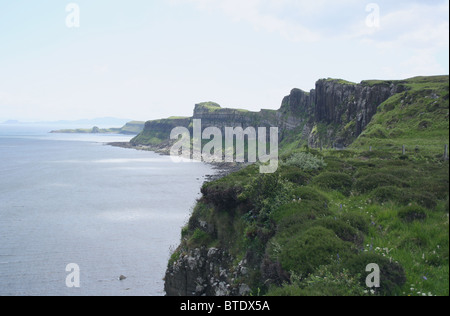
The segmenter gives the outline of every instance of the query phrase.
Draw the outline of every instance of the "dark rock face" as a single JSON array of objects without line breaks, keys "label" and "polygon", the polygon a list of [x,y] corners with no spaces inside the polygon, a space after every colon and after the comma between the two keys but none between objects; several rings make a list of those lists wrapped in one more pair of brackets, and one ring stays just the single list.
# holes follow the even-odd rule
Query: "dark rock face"
[{"label": "dark rock face", "polygon": [[295,117],[303,117],[307,118],[314,114],[313,109],[315,97],[315,90],[313,90],[309,93],[303,91],[299,89],[293,89],[290,94],[283,99],[280,111],[286,114],[290,113]]},{"label": "dark rock face", "polygon": [[154,121],[150,121],[146,122],[145,126],[144,131],[158,131],[159,133],[163,133],[168,135],[168,139],[170,136],[170,132],[171,132],[173,128],[180,126],[184,127],[188,127],[191,121],[188,117],[184,119],[167,119]]},{"label": "dark rock face", "polygon": [[[245,129],[250,126],[255,127],[279,127],[281,141],[286,131],[301,128],[302,137],[311,147],[317,147],[324,142],[328,144],[339,144],[344,147],[349,144],[360,135],[376,113],[378,106],[395,94],[403,91],[402,85],[394,82],[382,82],[371,85],[367,83],[353,84],[341,80],[323,79],[316,82],[316,88],[308,92],[297,89],[293,89],[289,95],[283,98],[280,110],[262,110],[258,112],[224,108],[213,102],[200,103],[195,106],[193,117],[184,119],[170,119],[147,122],[141,135],[150,135],[169,140],[171,130],[177,126],[190,127],[193,119],[202,119],[202,128],[217,127],[224,131],[224,127],[241,127]],[[317,124],[327,125],[326,135],[317,135],[314,131]],[[134,141],[135,144],[149,145],[141,140],[146,138],[138,136]],[[343,128],[350,123],[350,131]]]},{"label": "dark rock face", "polygon": [[226,251],[215,248],[206,248],[204,247],[191,250],[186,254],[179,258],[173,265],[168,267],[165,278],[165,287],[166,295],[171,296],[228,296],[245,295],[249,294],[250,289],[247,285],[243,284],[236,286],[233,281],[240,276],[247,273],[246,269],[241,262],[232,274],[229,268],[233,258],[228,255]]},{"label": "dark rock face", "polygon": [[[293,89],[290,95],[284,98],[279,112],[282,118],[281,122],[287,130],[303,126],[302,137],[311,147],[318,147],[320,142],[335,143],[347,145],[360,135],[376,113],[378,108],[382,103],[395,94],[403,91],[401,85],[384,82],[373,86],[366,83],[354,84],[332,79],[323,79],[316,82],[316,88],[308,93],[298,89]],[[314,127],[320,124],[327,126],[327,134],[322,136],[325,140],[313,133]],[[344,127],[351,122],[351,130],[344,132]]]},{"label": "dark rock face", "polygon": [[266,110],[262,110],[259,112],[254,112],[243,110],[223,108],[217,105],[216,107],[207,107],[202,104],[197,104],[195,107],[192,119],[201,119],[202,126],[203,128],[212,127],[216,127],[220,129],[224,132],[225,127],[241,127],[244,129],[248,127],[272,127],[277,126],[276,111]]},{"label": "dark rock face", "polygon": [[365,128],[376,113],[378,106],[394,94],[398,92],[398,88],[394,84],[390,85],[378,85],[372,86],[361,84],[356,85],[339,83],[338,81],[328,80],[319,80],[316,84],[314,119],[318,122],[323,122],[329,124],[344,124],[356,119],[356,134],[359,135]]}]

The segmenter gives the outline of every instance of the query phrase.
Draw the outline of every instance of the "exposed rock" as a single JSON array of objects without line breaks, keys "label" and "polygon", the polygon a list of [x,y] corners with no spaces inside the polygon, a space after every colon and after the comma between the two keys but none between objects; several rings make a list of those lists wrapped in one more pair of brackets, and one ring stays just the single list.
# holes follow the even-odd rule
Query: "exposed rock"
[{"label": "exposed rock", "polygon": [[245,284],[242,284],[239,288],[239,295],[242,296],[246,296],[250,294],[251,292],[251,290],[249,286]]},{"label": "exposed rock", "polygon": [[[338,145],[336,147],[343,147],[349,144],[360,135],[377,111],[378,106],[394,94],[405,91],[401,81],[382,81],[376,84],[370,84],[364,81],[359,84],[350,83],[342,80],[328,79],[322,79],[317,81],[315,89],[308,92],[297,89],[293,89],[288,96],[284,97],[279,110],[262,110],[258,112],[224,108],[214,102],[196,103],[192,118],[173,118],[147,122],[142,133],[132,140],[133,145],[141,145],[150,146],[152,150],[167,153],[172,144],[169,140],[172,129],[179,126],[192,130],[193,119],[202,119],[202,128],[216,127],[224,131],[225,127],[240,127],[244,129],[248,127],[279,127],[280,141],[286,136],[288,131],[302,128],[299,132],[306,143],[313,147]],[[326,125],[325,133],[320,135],[315,127],[319,124]]]},{"label": "exposed rock", "polygon": [[215,248],[208,249],[204,247],[191,250],[179,258],[172,266],[168,267],[165,278],[165,291],[168,296],[222,296],[245,295],[250,292],[249,287],[242,287],[242,284],[234,284],[233,280],[241,275],[238,273],[233,275],[229,273],[233,259],[226,251]]}]

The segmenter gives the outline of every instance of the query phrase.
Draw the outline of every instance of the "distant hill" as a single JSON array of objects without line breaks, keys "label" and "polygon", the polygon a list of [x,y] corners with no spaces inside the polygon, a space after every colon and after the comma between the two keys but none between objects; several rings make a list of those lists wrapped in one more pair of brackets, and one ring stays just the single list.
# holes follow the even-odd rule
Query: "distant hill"
[{"label": "distant hill", "polygon": [[97,126],[90,128],[65,129],[51,131],[51,133],[67,133],[71,134],[71,133],[94,134],[110,134],[108,133],[117,134],[136,135],[140,133],[144,128],[145,122],[136,121],[126,122],[126,124],[120,128],[100,128]]},{"label": "distant hill", "polygon": [[1,124],[9,125],[22,124],[17,120],[8,120],[2,123],[0,123]]}]

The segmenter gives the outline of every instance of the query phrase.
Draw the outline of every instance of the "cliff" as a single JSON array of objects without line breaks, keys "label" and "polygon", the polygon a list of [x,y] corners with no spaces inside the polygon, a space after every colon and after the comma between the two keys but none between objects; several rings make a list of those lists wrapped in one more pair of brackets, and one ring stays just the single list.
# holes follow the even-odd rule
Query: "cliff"
[{"label": "cliff", "polygon": [[[261,175],[256,164],[202,186],[202,193],[186,226],[182,229],[180,244],[169,260],[165,280],[166,295],[313,295],[409,295],[448,295],[449,191],[448,160],[443,159],[444,147],[449,142],[449,76],[414,78],[402,81],[367,81],[357,84],[331,79],[318,80],[315,89],[308,93],[294,88],[283,100],[280,110],[265,113],[226,109],[210,102],[196,105],[193,117],[205,119],[205,125],[244,126],[258,123],[279,126],[284,154],[280,156],[280,166],[275,174]],[[380,266],[381,288],[368,289],[366,285],[366,266],[372,262]],[[301,146],[307,143],[314,146],[341,143],[349,146],[347,150],[318,150]],[[407,145],[406,153],[402,153],[401,144]]]},{"label": "cliff", "polygon": [[168,143],[170,139],[170,134],[173,128],[180,126],[185,127],[189,127],[191,120],[190,118],[178,117],[174,117],[166,119],[149,121],[148,120],[145,124],[143,131],[130,141],[132,145],[139,146],[144,146],[157,147],[164,143]]},{"label": "cliff", "polygon": [[159,147],[163,144],[168,144],[171,129],[177,126],[192,128],[192,119],[201,119],[203,128],[212,126],[220,128],[231,127],[279,127],[280,141],[287,139],[291,143],[293,134],[295,139],[301,134],[300,143],[307,143],[310,147],[329,146],[347,146],[360,135],[376,112],[379,105],[395,94],[402,92],[405,88],[401,81],[383,81],[375,83],[363,82],[356,84],[334,79],[323,79],[316,82],[316,88],[309,92],[305,92],[299,89],[293,89],[290,94],[283,99],[279,110],[262,110],[258,112],[253,112],[245,110],[223,108],[215,102],[207,102],[196,104],[194,109],[193,116],[189,118],[172,118],[147,122],[142,133],[132,140],[132,144]]}]

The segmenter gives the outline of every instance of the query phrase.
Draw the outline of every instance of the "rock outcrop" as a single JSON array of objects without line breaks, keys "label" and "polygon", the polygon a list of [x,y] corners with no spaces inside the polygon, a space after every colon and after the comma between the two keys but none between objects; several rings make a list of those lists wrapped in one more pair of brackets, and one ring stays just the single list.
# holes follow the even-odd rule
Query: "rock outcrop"
[{"label": "rock outcrop", "polygon": [[314,120],[317,122],[322,122],[326,124],[334,124],[342,126],[351,122],[355,122],[353,132],[356,137],[360,135],[376,113],[378,106],[395,94],[402,91],[402,87],[393,83],[386,83],[374,85],[370,85],[363,82],[359,85],[342,83],[337,80],[319,80],[316,84],[314,114]]},{"label": "rock outcrop", "polygon": [[192,119],[201,119],[203,128],[214,126],[223,130],[226,127],[279,127],[280,141],[287,137],[290,131],[298,131],[305,143],[312,147],[327,146],[346,146],[359,136],[375,114],[379,105],[395,94],[404,91],[402,81],[388,81],[372,82],[364,81],[358,84],[336,79],[322,79],[317,81],[315,89],[307,92],[294,88],[289,95],[283,98],[280,110],[263,110],[257,112],[235,109],[224,108],[213,102],[206,102],[195,105],[193,116],[189,118],[172,118],[147,122],[143,132],[131,141],[136,145],[157,146],[169,140],[171,130],[175,127],[180,126],[192,129]]},{"label": "rock outcrop", "polygon": [[166,273],[165,280],[165,290],[168,296],[240,296],[247,295],[251,292],[249,286],[245,284],[237,284],[236,280],[247,273],[245,266],[245,262],[240,262],[235,270],[232,273],[229,268],[232,263],[233,259],[226,251],[215,248],[208,248],[203,247],[191,250],[184,254],[169,267]]}]

